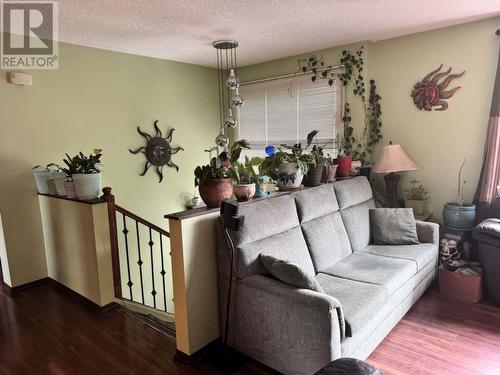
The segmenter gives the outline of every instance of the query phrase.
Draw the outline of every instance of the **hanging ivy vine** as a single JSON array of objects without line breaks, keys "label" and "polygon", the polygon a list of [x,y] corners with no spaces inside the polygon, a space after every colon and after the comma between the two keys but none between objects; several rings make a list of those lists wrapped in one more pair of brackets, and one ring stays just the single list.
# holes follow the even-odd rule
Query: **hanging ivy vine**
[{"label": "hanging ivy vine", "polygon": [[331,87],[337,77],[344,86],[352,84],[352,92],[354,96],[358,96],[362,101],[364,112],[364,127],[363,132],[359,138],[354,133],[354,129],[351,124],[352,120],[349,103],[345,101],[343,118],[344,128],[343,136],[335,140],[339,146],[339,153],[348,156],[352,156],[354,160],[360,160],[363,166],[370,165],[375,147],[382,138],[382,134],[381,130],[382,124],[381,117],[382,113],[380,101],[383,98],[377,93],[374,79],[369,81],[370,86],[368,100],[365,95],[366,92],[363,74],[364,65],[363,52],[363,45],[359,49],[353,52],[346,50],[342,51],[342,55],[340,62],[343,68],[339,71],[339,68],[331,65],[325,65],[321,56],[313,55],[307,58],[298,60],[299,69],[303,72],[311,71],[312,75],[310,79],[314,82],[320,79],[327,80]]}]

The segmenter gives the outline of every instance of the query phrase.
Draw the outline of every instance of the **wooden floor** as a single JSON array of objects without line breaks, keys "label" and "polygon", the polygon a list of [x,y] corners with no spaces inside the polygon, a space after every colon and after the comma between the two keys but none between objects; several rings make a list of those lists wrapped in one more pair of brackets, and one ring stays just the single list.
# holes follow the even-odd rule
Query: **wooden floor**
[{"label": "wooden floor", "polygon": [[[122,311],[98,313],[62,291],[47,285],[29,289],[11,298],[0,289],[0,374],[24,375],[39,374],[166,374],[171,375],[220,374],[216,369],[204,362],[193,369],[174,362],[175,344],[172,340]],[[367,360],[388,375],[407,374],[493,375],[500,374],[500,309],[483,304],[475,305],[452,301],[431,290],[422,298]],[[238,374],[270,374],[262,367],[248,362]]]}]

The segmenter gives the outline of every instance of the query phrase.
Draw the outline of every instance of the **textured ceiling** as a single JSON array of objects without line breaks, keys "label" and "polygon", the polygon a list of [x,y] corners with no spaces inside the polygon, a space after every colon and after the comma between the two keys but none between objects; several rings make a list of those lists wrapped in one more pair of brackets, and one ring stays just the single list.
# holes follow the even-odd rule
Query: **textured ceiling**
[{"label": "textured ceiling", "polygon": [[471,21],[500,14],[500,0],[263,0],[176,0],[60,0],[60,40],[76,44],[209,66],[214,66],[216,54],[210,44],[217,39],[234,39],[239,41],[238,57],[239,65],[248,65],[353,42],[368,40],[374,41]]}]

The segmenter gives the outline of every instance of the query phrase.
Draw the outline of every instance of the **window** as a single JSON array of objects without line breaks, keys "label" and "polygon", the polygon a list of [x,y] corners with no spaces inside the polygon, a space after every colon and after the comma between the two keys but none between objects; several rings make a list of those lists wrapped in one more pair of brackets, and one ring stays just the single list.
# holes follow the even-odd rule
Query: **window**
[{"label": "window", "polygon": [[343,87],[339,79],[335,79],[332,86],[328,86],[328,80],[319,79],[315,82],[311,82],[311,74],[279,78],[255,83],[241,84],[240,93],[246,102],[239,112],[238,139],[247,139],[250,143],[252,150],[262,150],[268,145],[304,143],[309,132],[315,129],[319,130],[318,139],[320,144],[330,143],[328,148],[333,149],[333,141],[336,137],[338,131],[342,129]]}]

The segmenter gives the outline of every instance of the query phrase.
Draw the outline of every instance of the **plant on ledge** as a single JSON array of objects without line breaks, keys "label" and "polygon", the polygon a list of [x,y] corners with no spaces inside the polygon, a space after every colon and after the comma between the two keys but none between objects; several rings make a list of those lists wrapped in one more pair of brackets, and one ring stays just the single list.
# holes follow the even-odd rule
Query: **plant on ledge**
[{"label": "plant on ledge", "polygon": [[101,189],[101,170],[100,172],[101,163],[100,159],[102,155],[102,149],[94,149],[94,151],[87,156],[81,152],[72,159],[71,165],[75,170],[76,172],[72,174],[74,185],[78,198],[83,200],[94,199],[100,195]]},{"label": "plant on ledge", "polygon": [[280,145],[274,154],[265,158],[260,167],[261,175],[266,175],[277,181],[278,187],[281,190],[289,190],[298,188],[301,185],[304,175],[308,172],[310,164],[315,165],[315,161],[314,156],[307,152],[307,149],[302,148],[301,142],[292,146],[284,144]]},{"label": "plant on ledge", "polygon": [[[314,130],[307,135],[307,144],[304,150],[308,150],[314,161],[314,163],[310,164],[308,170],[305,181],[305,185],[310,186],[316,186],[321,184],[323,177],[324,167],[328,162],[328,158],[324,155],[324,151],[323,151],[328,144],[328,142],[323,145],[319,145],[317,135],[319,132],[318,130]],[[313,144],[313,140],[316,143],[310,148],[311,144]]]},{"label": "plant on ledge", "polygon": [[251,199],[255,195],[256,189],[256,184],[258,181],[259,166],[263,163],[263,159],[259,157],[248,158],[246,155],[243,163],[236,161],[232,164],[229,170],[229,175],[232,181],[234,182],[233,189],[234,194],[238,201],[246,201]]},{"label": "plant on ledge", "polygon": [[[243,148],[249,149],[249,143],[245,140],[241,140],[232,144],[229,150],[224,149],[221,151],[217,146],[205,151],[209,153],[209,165],[197,166],[194,171],[195,179],[195,186],[199,187],[200,195],[208,208],[214,208],[219,207],[222,201],[231,197],[233,192],[231,181],[229,177],[229,171],[233,163],[236,163],[240,156]],[[216,156],[212,156],[215,151]]]},{"label": "plant on ledge", "polygon": [[320,79],[328,79],[328,84],[331,86],[337,78],[342,82],[343,86],[352,85],[352,94],[359,97],[362,101],[364,112],[364,127],[361,136],[356,136],[351,122],[350,105],[345,101],[343,121],[344,125],[343,139],[343,148],[344,156],[350,156],[355,160],[359,160],[364,167],[370,165],[375,147],[382,138],[381,128],[382,124],[381,118],[382,112],[380,103],[381,97],[377,92],[374,79],[369,81],[370,86],[368,100],[366,97],[366,91],[363,73],[364,66],[363,51],[363,45],[359,49],[353,52],[348,50],[342,51],[342,56],[339,62],[344,66],[341,71],[331,65],[326,66],[321,57],[313,55],[305,59],[298,60],[299,69],[303,72],[311,71],[312,75],[311,80],[314,82]]}]

